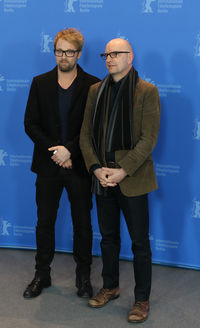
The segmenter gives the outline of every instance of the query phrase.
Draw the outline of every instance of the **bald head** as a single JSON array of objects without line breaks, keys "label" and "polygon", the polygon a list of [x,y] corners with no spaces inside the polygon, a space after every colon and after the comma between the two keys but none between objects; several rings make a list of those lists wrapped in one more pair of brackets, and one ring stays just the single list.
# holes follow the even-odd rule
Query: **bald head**
[{"label": "bald head", "polygon": [[107,43],[105,50],[106,53],[111,51],[108,51],[106,50],[111,48],[116,50],[114,51],[121,51],[119,50],[130,51],[128,52],[133,53],[132,47],[130,43],[128,41],[121,38],[116,38],[114,39],[113,39]]},{"label": "bald head", "polygon": [[107,54],[106,59],[106,65],[109,72],[112,76],[114,80],[116,82],[123,78],[130,70],[132,68],[132,64],[133,58],[134,57],[132,48],[129,42],[126,40],[120,38],[116,38],[108,42],[105,49],[105,53]]}]

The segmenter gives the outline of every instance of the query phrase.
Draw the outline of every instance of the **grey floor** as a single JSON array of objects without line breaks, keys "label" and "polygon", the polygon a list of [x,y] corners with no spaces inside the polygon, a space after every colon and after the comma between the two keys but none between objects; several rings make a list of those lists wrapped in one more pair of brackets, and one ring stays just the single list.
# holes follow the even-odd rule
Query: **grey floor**
[{"label": "grey floor", "polygon": [[[135,325],[127,323],[127,314],[133,303],[133,274],[131,262],[123,261],[120,262],[120,280],[121,294],[119,298],[108,303],[104,308],[98,309],[92,309],[87,306],[87,300],[76,297],[76,290],[74,286],[74,270],[75,266],[73,260],[72,255],[56,253],[52,268],[52,276],[53,286],[47,289],[37,298],[30,300],[24,300],[22,296],[25,286],[29,283],[33,275],[34,259],[35,252],[31,251],[4,249],[0,249],[0,328],[67,328],[80,328],[85,327],[106,328],[115,327],[122,328],[129,327]],[[149,319],[144,323],[139,325],[140,327],[157,328],[200,328],[200,272],[186,269],[172,268],[155,265],[153,267],[153,281],[151,299],[151,309]],[[101,271],[101,259],[94,256],[92,271],[92,282],[96,292],[102,284],[100,275]]]}]

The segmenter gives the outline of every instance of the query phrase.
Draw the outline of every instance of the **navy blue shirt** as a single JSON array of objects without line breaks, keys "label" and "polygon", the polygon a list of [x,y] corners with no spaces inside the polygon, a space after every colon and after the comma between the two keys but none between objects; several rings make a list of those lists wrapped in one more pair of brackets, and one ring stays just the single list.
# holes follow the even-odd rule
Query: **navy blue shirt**
[{"label": "navy blue shirt", "polygon": [[72,96],[74,88],[76,84],[76,78],[68,89],[63,89],[58,83],[58,99],[59,111],[59,115],[61,131],[61,140],[63,145],[65,145],[67,140],[67,130],[68,116],[71,105]]}]

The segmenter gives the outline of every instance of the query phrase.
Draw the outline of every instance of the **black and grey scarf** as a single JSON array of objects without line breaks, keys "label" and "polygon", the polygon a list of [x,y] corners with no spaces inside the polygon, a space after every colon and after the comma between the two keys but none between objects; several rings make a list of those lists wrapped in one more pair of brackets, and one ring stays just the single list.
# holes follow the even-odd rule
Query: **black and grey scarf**
[{"label": "black and grey scarf", "polygon": [[[133,102],[135,87],[137,83],[138,79],[138,74],[136,70],[132,67],[128,74],[123,78],[112,107],[108,123],[105,144],[105,148],[107,152],[110,152],[122,149],[131,149],[134,147],[133,132]],[[95,152],[101,164],[102,164],[102,139],[105,122],[106,109],[108,104],[108,96],[112,78],[110,74],[101,82],[99,87],[94,105],[92,111],[91,132],[92,130],[92,141]]]}]

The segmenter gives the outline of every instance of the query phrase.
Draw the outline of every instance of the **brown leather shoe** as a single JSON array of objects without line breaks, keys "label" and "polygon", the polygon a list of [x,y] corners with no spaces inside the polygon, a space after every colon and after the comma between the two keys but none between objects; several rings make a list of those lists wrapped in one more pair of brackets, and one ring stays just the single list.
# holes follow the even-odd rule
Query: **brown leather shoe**
[{"label": "brown leather shoe", "polygon": [[128,322],[133,323],[141,323],[145,321],[148,317],[148,313],[150,308],[149,303],[148,301],[136,301],[132,309],[129,313],[128,320]]},{"label": "brown leather shoe", "polygon": [[89,306],[94,308],[98,308],[102,307],[111,300],[118,298],[120,294],[120,290],[119,287],[117,287],[113,289],[103,289],[105,288],[100,289],[100,291],[91,299],[90,300],[88,304]]}]

